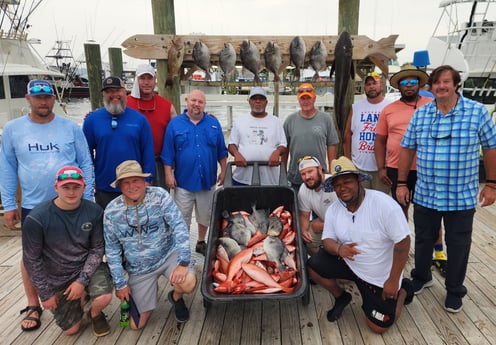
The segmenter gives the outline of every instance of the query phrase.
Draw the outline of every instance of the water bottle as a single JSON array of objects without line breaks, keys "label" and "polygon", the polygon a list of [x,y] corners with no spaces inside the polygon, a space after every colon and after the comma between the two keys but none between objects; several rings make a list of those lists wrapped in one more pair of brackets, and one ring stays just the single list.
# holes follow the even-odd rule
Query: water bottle
[{"label": "water bottle", "polygon": [[127,300],[124,299],[121,304],[120,307],[120,323],[119,321],[120,327],[125,327],[129,326],[130,310],[130,306]]}]

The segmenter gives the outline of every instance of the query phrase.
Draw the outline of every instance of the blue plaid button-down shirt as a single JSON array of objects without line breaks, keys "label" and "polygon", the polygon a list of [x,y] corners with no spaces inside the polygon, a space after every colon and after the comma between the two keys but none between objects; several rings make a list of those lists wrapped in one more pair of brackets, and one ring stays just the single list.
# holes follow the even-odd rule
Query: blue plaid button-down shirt
[{"label": "blue plaid button-down shirt", "polygon": [[405,148],[416,149],[417,159],[417,180],[413,202],[425,207],[442,211],[452,211],[476,208],[479,177],[478,173],[480,148],[489,149],[496,148],[496,128],[485,106],[477,102],[460,96],[458,103],[448,114],[444,115],[438,110],[435,101],[418,109],[413,116],[401,144]]}]

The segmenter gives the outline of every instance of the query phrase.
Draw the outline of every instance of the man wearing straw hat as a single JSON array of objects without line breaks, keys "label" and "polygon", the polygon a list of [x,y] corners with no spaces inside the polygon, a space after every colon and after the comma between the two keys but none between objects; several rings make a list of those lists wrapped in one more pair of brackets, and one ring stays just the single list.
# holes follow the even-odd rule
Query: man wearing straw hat
[{"label": "man wearing straw hat", "polygon": [[[139,329],[145,326],[157,304],[158,280],[163,274],[174,288],[168,293],[168,300],[173,305],[176,321],[181,323],[189,320],[189,311],[183,299],[183,295],[192,292],[196,284],[196,278],[190,256],[189,234],[184,220],[178,208],[169,194],[163,188],[147,186],[145,179],[152,174],[143,172],[141,166],[136,160],[126,160],[116,167],[116,180],[112,183],[112,187],[120,186],[122,195],[111,201],[105,210],[104,221],[105,252],[116,290],[116,295],[121,301],[126,300],[130,303],[130,325],[132,329]],[[124,267],[121,257],[125,257]],[[125,270],[129,276],[126,280]]]},{"label": "man wearing straw hat", "polygon": [[[415,66],[407,64],[402,67],[400,71],[393,75],[390,80],[391,86],[398,89],[401,94],[401,98],[387,106],[381,112],[376,128],[375,155],[380,178],[384,184],[390,186],[392,197],[396,200],[396,189],[398,185],[398,164],[401,148],[400,143],[411,119],[416,110],[426,104],[430,103],[432,99],[421,95],[419,90],[425,86],[428,80],[428,75],[423,71],[416,68]],[[438,238],[434,246],[434,258],[433,263],[439,270],[442,276],[445,276],[447,258],[443,249],[443,245],[442,228],[440,228]],[[413,196],[417,175],[416,160],[414,156],[406,181],[400,181],[400,185],[406,185],[411,194],[410,200],[413,200]],[[410,203],[401,206],[407,220]]]},{"label": "man wearing straw hat", "polygon": [[334,306],[327,314],[327,319],[332,322],[338,319],[347,305],[351,302],[352,296],[337,284],[337,279],[345,279],[355,282],[362,297],[362,308],[365,313],[367,325],[373,332],[380,333],[387,331],[399,317],[403,306],[410,303],[413,298],[413,288],[410,280],[401,276],[407,260],[410,247],[410,229],[399,205],[389,196],[382,192],[364,188],[361,183],[370,179],[370,175],[360,172],[347,157],[343,156],[331,162],[331,175],[323,184],[323,190],[335,190],[339,202],[333,203],[326,212],[322,237],[323,247],[308,260],[307,266],[310,278],[330,292],[335,300]]}]

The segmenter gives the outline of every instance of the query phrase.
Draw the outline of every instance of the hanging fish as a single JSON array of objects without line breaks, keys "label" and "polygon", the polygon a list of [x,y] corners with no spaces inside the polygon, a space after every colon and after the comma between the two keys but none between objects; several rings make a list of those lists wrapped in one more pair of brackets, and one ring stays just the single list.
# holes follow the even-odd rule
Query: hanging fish
[{"label": "hanging fish", "polygon": [[281,51],[279,47],[276,42],[269,41],[265,49],[264,54],[265,66],[268,70],[274,74],[274,82],[279,82],[280,80],[279,74],[280,74],[282,63],[282,55]]},{"label": "hanging fish", "polygon": [[234,70],[236,61],[236,52],[232,44],[230,43],[225,43],[224,46],[219,55],[219,65],[223,72],[223,76],[222,78],[223,82],[226,82],[228,77],[230,73]]},{"label": "hanging fish", "polygon": [[256,45],[251,42],[252,41],[247,40],[243,40],[240,49],[240,58],[243,66],[247,69],[254,74],[254,83],[259,86],[261,83],[258,73],[260,70],[261,61],[260,60],[260,52]]},{"label": "hanging fish", "polygon": [[309,56],[309,60],[310,64],[314,70],[315,73],[312,79],[314,82],[319,80],[319,71],[326,69],[327,50],[322,40],[315,42],[310,51]]},{"label": "hanging fish", "polygon": [[166,79],[166,86],[172,87],[174,78],[180,76],[181,67],[183,62],[184,52],[184,44],[181,38],[177,37],[176,40],[171,40],[171,45],[168,52],[168,59],[167,63],[168,67],[168,75]]},{"label": "hanging fish", "polygon": [[344,111],[344,106],[349,84],[350,78],[353,79],[355,74],[352,56],[352,51],[353,49],[351,37],[349,33],[344,30],[339,36],[336,43],[334,55],[335,55],[334,61],[331,68],[330,77],[332,77],[335,72],[334,91],[334,112],[338,128],[342,136],[344,133],[344,127],[347,115]]},{"label": "hanging fish", "polygon": [[290,44],[290,49],[289,47],[290,55],[290,59],[291,63],[295,66],[295,73],[294,73],[296,80],[300,80],[300,70],[304,67],[306,48],[305,42],[299,35],[293,38]]},{"label": "hanging fish", "polygon": [[206,76],[206,80],[210,80],[211,79],[210,72],[210,66],[211,68],[210,59],[210,53],[209,49],[203,42],[199,41],[197,41],[194,46],[192,54],[195,65],[205,71]]}]

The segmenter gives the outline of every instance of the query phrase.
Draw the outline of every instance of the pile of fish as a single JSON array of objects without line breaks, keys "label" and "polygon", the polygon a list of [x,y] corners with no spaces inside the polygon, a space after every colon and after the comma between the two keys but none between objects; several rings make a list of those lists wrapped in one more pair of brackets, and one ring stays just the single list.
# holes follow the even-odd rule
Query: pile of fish
[{"label": "pile of fish", "polygon": [[269,293],[292,293],[297,282],[295,255],[296,245],[295,247],[296,236],[291,213],[282,206],[278,207],[271,212],[257,209],[253,205],[251,214],[244,211],[229,212],[224,211],[214,262],[212,266],[213,290],[218,293],[237,294],[256,293],[260,294]]}]

